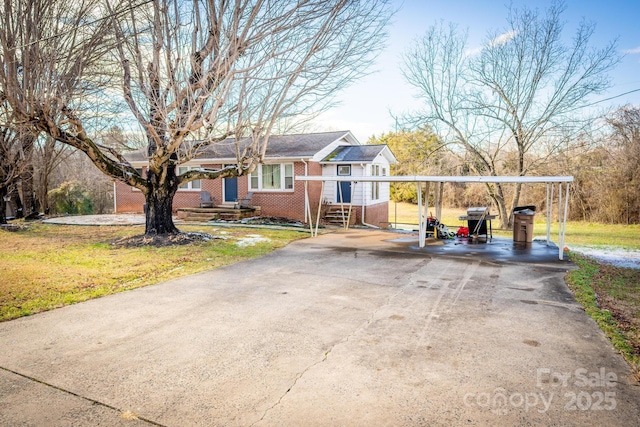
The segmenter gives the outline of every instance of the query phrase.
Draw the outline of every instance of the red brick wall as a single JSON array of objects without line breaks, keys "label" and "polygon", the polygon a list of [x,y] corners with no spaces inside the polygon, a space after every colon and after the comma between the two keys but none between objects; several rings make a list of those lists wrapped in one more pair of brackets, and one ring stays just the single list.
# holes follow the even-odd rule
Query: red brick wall
[{"label": "red brick wall", "polygon": [[[250,204],[261,207],[261,215],[268,216],[283,217],[299,221],[305,221],[305,184],[301,181],[294,180],[294,191],[253,191],[253,195]],[[317,211],[318,203],[321,187],[320,183],[309,182],[309,197],[311,209],[313,216]],[[244,197],[248,192],[248,177],[240,177],[238,184],[238,189],[239,197]],[[305,173],[305,165],[301,162],[294,162],[294,176],[303,176]],[[308,174],[311,175],[321,174],[321,166],[317,163],[308,163]]]},{"label": "red brick wall", "polygon": [[143,212],[143,205],[145,201],[142,192],[119,181],[116,181],[116,213],[127,213],[134,212],[136,213]]},{"label": "red brick wall", "polygon": [[[385,228],[386,222],[388,222],[388,201],[374,205],[365,207],[365,220],[367,224],[379,227]],[[350,225],[358,225],[362,224],[362,205],[353,205],[351,212]],[[337,204],[332,204],[333,207],[341,207]],[[314,215],[313,220],[315,221],[316,217]],[[348,209],[348,206],[344,207]]]},{"label": "red brick wall", "polygon": [[[321,182],[316,182],[312,181],[307,183],[308,187],[309,197],[311,214],[314,222],[316,221],[322,185]],[[322,176],[322,166],[318,163],[308,163],[308,176]],[[299,185],[304,196],[304,182],[300,181],[296,181],[296,190]],[[304,167],[303,169],[300,175],[304,175]],[[296,169],[296,175],[297,173],[297,167]]]},{"label": "red brick wall", "polygon": [[[250,205],[255,206],[261,206],[261,215],[284,217],[304,222],[305,216],[304,208],[305,204],[305,182],[294,180],[294,191],[254,191]],[[223,202],[223,182],[221,178],[215,180],[202,180],[201,189],[193,190],[178,190],[174,198],[173,206],[174,210],[184,207],[199,207],[199,191],[208,191],[215,200],[216,205]],[[143,212],[144,197],[141,192],[132,188],[121,182],[117,182],[116,189],[117,213],[130,212]],[[321,189],[321,182],[308,182],[309,197],[312,214],[315,221]],[[246,197],[249,191],[248,184],[249,176],[240,176],[238,180],[238,198]],[[321,165],[317,163],[308,163],[308,175],[321,175],[322,171]],[[301,162],[294,162],[294,176],[303,176],[305,172],[305,165]],[[218,168],[222,165],[202,165],[206,168]]]},{"label": "red brick wall", "polygon": [[365,220],[368,224],[380,227],[382,223],[388,222],[388,202],[385,202],[374,205],[365,207]]}]

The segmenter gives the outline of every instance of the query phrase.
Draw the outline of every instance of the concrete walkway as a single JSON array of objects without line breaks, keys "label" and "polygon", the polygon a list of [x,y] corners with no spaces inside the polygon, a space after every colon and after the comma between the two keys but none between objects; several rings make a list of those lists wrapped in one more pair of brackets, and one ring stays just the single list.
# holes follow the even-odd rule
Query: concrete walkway
[{"label": "concrete walkway", "polygon": [[629,367],[572,298],[562,278],[572,264],[556,260],[557,248],[515,248],[498,244],[483,249],[433,243],[420,251],[415,240],[380,231],[352,230],[299,241],[262,258],[0,324],[0,425],[49,426],[250,426],[577,425],[637,426],[640,415],[640,388],[632,382]]},{"label": "concrete walkway", "polygon": [[145,218],[144,214],[97,214],[95,215],[75,215],[54,217],[43,220],[44,223],[64,225],[112,225],[116,226],[137,225],[145,225]]}]

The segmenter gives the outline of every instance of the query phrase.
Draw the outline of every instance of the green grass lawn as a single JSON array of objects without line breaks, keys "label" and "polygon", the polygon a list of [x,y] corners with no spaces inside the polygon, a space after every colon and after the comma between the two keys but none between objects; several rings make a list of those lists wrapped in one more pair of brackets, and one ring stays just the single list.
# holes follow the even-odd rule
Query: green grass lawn
[{"label": "green grass lawn", "polygon": [[[216,228],[209,226],[181,226],[182,231],[208,233],[221,238],[203,242],[165,247],[115,247],[112,243],[119,239],[141,234],[144,228],[132,226],[67,226],[32,223],[23,230],[13,232],[0,230],[0,321],[7,320],[113,293],[135,288],[194,273],[263,255],[294,240],[306,237],[306,233],[278,230],[230,228]],[[248,246],[237,245],[248,235],[259,235],[267,239]]]},{"label": "green grass lawn", "polygon": [[585,309],[586,313],[591,316],[610,339],[615,348],[621,353],[634,369],[636,380],[640,382],[640,270],[601,264],[590,258],[574,253],[570,257],[580,268],[569,273],[566,280],[576,299]]}]

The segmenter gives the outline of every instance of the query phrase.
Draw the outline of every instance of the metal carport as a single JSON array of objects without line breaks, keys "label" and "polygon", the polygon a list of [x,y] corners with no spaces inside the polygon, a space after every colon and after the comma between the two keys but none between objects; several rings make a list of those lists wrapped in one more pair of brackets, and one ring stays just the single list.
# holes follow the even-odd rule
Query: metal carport
[{"label": "metal carport", "polygon": [[[554,193],[557,184],[558,206],[558,220],[559,224],[558,239],[559,260],[563,260],[563,255],[568,209],[568,202],[570,183],[574,181],[573,176],[360,176],[356,177],[350,176],[295,176],[296,180],[305,182],[305,196],[306,216],[310,225],[311,236],[317,236],[325,182],[339,182],[348,181],[354,183],[351,187],[352,195],[358,182],[415,182],[417,187],[418,205],[419,245],[421,249],[425,246],[426,234],[426,214],[428,210],[428,197],[430,190],[430,182],[440,186],[446,183],[538,183],[546,185],[546,216],[547,220],[546,229],[546,244],[551,245],[551,221],[553,210]],[[308,191],[308,182],[321,181],[321,190],[314,230],[314,221],[311,214]],[[345,218],[344,225],[348,229],[352,204],[349,206],[349,217]],[[440,206],[436,206],[436,216],[440,221]],[[424,202],[422,196],[423,184],[426,188],[426,195]]]}]

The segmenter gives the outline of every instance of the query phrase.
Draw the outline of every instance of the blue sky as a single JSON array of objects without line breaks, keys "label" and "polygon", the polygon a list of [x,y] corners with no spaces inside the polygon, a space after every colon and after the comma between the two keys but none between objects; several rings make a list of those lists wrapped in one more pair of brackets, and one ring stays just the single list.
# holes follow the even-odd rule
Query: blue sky
[{"label": "blue sky", "polygon": [[[360,141],[364,142],[371,136],[394,130],[394,120],[391,114],[400,115],[418,107],[419,103],[413,97],[414,90],[405,83],[400,71],[400,55],[416,38],[421,36],[432,23],[440,21],[457,23],[462,29],[468,29],[470,48],[479,47],[487,32],[505,28],[508,0],[470,0],[448,1],[416,0],[394,0],[394,6],[399,8],[389,29],[390,36],[387,45],[373,67],[375,72],[343,91],[338,98],[341,104],[324,113],[314,123],[314,130],[351,130]],[[617,38],[620,53],[626,56],[611,74],[613,85],[608,92],[593,98],[593,102],[612,97],[640,88],[640,0],[565,0],[567,8],[562,17],[565,22],[565,36],[570,38],[581,19],[597,24],[595,33],[591,40],[593,46],[604,46],[607,42]],[[597,104],[602,107],[629,104],[640,105],[640,91]],[[519,7],[526,4],[529,8],[538,8],[542,11],[549,6],[550,1],[530,1],[514,0],[512,5]]]}]

